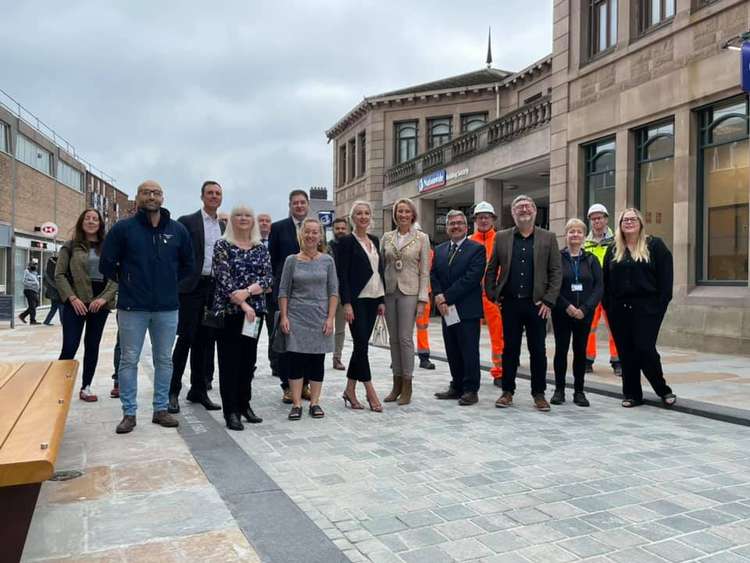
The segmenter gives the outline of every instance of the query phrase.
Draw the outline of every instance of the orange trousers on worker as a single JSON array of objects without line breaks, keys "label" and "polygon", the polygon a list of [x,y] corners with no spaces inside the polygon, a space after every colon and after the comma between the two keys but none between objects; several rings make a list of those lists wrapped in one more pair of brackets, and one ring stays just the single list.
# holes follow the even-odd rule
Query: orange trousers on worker
[{"label": "orange trousers on worker", "polygon": [[586,354],[586,358],[591,364],[595,361],[597,353],[597,339],[596,334],[598,326],[603,315],[609,334],[609,340],[610,362],[619,362],[618,352],[613,338],[611,330],[609,330],[608,320],[601,304],[599,304],[596,309],[592,321],[591,328],[587,343]]},{"label": "orange trousers on worker", "polygon": [[425,354],[428,359],[430,354],[429,335],[429,330],[430,313],[431,309],[429,299],[424,308],[423,314],[416,319],[417,341],[417,352],[420,357]]},{"label": "orange trousers on worker", "polygon": [[502,318],[499,307],[483,295],[484,321],[488,328],[490,334],[492,367],[490,372],[494,380],[502,377],[502,356],[504,345]]}]

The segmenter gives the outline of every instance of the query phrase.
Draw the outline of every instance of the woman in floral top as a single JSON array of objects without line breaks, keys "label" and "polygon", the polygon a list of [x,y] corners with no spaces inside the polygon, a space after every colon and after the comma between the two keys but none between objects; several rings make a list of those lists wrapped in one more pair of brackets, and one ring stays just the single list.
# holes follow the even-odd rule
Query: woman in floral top
[{"label": "woman in floral top", "polygon": [[[266,310],[264,292],[272,285],[272,273],[269,253],[261,241],[259,230],[252,209],[242,205],[233,208],[224,236],[215,243],[213,259],[213,274],[215,282],[213,313],[223,320],[223,327],[217,331],[220,390],[223,411],[228,429],[243,430],[241,415],[250,423],[259,423],[263,420],[256,416],[250,406],[252,381],[256,365],[259,327]],[[256,336],[248,336],[242,333],[246,324]],[[258,320],[257,326],[251,327]]]}]

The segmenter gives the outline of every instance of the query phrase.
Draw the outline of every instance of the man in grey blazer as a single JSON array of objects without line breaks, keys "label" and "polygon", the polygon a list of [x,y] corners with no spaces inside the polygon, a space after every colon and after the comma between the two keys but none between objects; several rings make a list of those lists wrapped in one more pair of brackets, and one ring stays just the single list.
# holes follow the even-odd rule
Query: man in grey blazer
[{"label": "man in grey blazer", "polygon": [[562,276],[561,271],[561,258],[555,234],[535,226],[537,210],[533,199],[525,195],[519,195],[512,201],[511,212],[516,226],[501,231],[496,235],[495,244],[485,276],[485,288],[487,296],[501,307],[505,343],[502,359],[503,366],[502,394],[495,404],[499,408],[506,408],[512,405],[523,331],[525,330],[530,353],[531,391],[535,407],[541,411],[550,411],[550,406],[545,398],[547,365],[545,339],[546,335],[546,323],[559,294]]}]

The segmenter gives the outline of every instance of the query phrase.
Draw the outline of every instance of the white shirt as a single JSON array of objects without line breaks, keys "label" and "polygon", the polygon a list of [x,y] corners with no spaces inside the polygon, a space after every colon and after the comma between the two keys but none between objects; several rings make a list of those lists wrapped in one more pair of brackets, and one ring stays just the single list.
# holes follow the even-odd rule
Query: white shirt
[{"label": "white shirt", "polygon": [[214,218],[207,214],[202,208],[201,213],[203,219],[204,239],[204,258],[201,275],[210,276],[212,272],[212,261],[215,243],[221,236],[221,231],[218,217]]},{"label": "white shirt", "polygon": [[371,277],[358,296],[360,298],[378,298],[384,296],[385,292],[379,272],[379,252],[368,236],[369,245],[362,242],[355,234],[355,237],[367,254],[373,273]]}]

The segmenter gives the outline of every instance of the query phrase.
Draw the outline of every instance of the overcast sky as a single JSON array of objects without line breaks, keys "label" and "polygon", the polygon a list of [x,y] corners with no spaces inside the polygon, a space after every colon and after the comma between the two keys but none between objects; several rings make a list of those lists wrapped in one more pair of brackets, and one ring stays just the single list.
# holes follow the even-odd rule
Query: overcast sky
[{"label": "overcast sky", "polygon": [[277,217],[286,214],[286,194],[295,187],[327,186],[331,195],[333,152],[323,133],[365,96],[483,68],[488,26],[492,26],[494,67],[517,71],[552,51],[552,0],[503,0],[448,2],[327,0],[306,2],[157,0],[40,2],[5,2],[2,18],[3,55],[0,87],[73,143],[78,153],[117,180],[118,187],[131,195],[141,179],[155,178],[166,188],[165,206],[177,215],[197,209],[200,183],[209,177],[223,184],[226,209],[240,200]]}]

